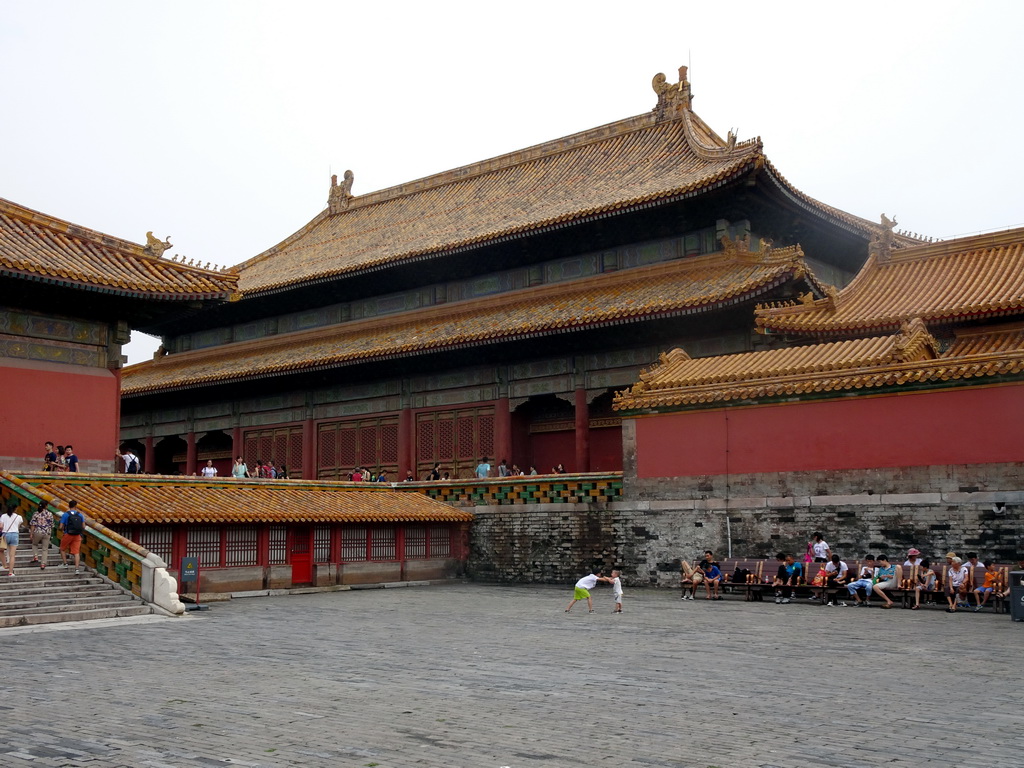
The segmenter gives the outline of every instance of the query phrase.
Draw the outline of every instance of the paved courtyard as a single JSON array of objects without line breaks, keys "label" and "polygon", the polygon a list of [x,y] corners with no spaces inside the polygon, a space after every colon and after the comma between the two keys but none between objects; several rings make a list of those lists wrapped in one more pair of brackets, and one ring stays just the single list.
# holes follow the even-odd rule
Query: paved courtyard
[{"label": "paved courtyard", "polygon": [[0,630],[0,647],[8,675],[0,706],[0,766],[297,766],[523,768],[531,766],[659,766],[686,768],[765,766],[959,766],[1004,768],[1024,764],[1024,711],[1020,673],[1024,625],[998,616],[730,602],[681,602],[676,593],[626,589],[625,614],[612,616],[608,587],[599,587],[595,614],[587,615],[585,602],[564,614],[572,587],[453,585],[235,600],[183,619],[151,619],[54,630]]}]

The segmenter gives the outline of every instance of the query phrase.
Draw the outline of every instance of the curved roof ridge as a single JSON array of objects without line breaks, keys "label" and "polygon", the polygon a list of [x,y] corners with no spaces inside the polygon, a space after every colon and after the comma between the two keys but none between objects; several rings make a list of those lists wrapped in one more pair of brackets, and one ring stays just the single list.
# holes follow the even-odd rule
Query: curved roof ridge
[{"label": "curved roof ridge", "polygon": [[114,248],[136,256],[151,258],[148,254],[145,254],[142,245],[61,219],[55,216],[38,211],[0,197],[0,214],[6,214],[26,222],[34,224],[84,240],[91,241],[109,248]]},{"label": "curved roof ridge", "polygon": [[110,293],[130,293],[152,297],[185,299],[230,297],[236,291],[237,275],[184,264],[145,250],[141,245],[66,221],[5,199],[0,199],[0,271],[17,279],[65,282],[94,291]]},{"label": "curved roof ridge", "polygon": [[838,333],[861,333],[890,330],[917,316],[926,323],[951,323],[960,318],[997,317],[1024,312],[1024,228],[936,243],[922,244],[882,259],[873,253],[852,281],[835,296],[834,302],[821,301],[799,306],[755,308],[756,326],[773,331],[817,334]]}]

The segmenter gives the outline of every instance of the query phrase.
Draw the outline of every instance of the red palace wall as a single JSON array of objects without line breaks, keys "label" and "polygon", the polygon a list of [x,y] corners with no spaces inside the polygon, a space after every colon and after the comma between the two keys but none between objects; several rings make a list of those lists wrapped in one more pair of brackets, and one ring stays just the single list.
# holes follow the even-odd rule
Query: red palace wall
[{"label": "red palace wall", "polygon": [[936,465],[1018,462],[1024,460],[1024,384],[877,396],[861,396],[833,400],[698,411],[637,418],[636,423],[637,474],[639,478]]},{"label": "red palace wall", "polygon": [[11,468],[17,463],[28,460],[33,464],[25,469],[41,469],[45,441],[50,440],[57,444],[71,443],[85,470],[92,468],[84,464],[100,461],[108,468],[118,447],[119,389],[116,374],[108,370],[60,364],[5,359],[0,361],[0,465]]}]

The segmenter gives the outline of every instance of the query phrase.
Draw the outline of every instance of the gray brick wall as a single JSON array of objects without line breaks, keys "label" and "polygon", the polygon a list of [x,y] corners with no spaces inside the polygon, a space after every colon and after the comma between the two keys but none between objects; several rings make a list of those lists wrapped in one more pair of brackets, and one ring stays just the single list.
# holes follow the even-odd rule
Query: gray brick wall
[{"label": "gray brick wall", "polygon": [[978,551],[982,557],[1008,564],[1024,554],[1024,464],[1014,464],[739,476],[709,478],[668,478],[638,482],[627,478],[624,501],[607,504],[563,504],[532,507],[476,507],[477,519],[472,529],[468,572],[474,579],[570,584],[591,567],[622,567],[626,583],[672,587],[677,585],[680,558],[693,559],[709,548],[724,560],[731,546],[733,557],[771,557],[779,550],[801,556],[813,531],[821,531],[836,553],[857,560],[866,552],[901,557],[914,545],[932,559],[949,551]]}]

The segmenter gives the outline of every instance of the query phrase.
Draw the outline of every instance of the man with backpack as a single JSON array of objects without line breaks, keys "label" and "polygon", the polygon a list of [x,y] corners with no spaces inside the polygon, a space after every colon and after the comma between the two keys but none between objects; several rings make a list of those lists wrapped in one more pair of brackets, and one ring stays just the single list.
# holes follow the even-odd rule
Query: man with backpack
[{"label": "man with backpack", "polygon": [[80,550],[85,531],[85,523],[84,516],[77,509],[77,500],[69,500],[68,505],[68,511],[63,514],[60,520],[59,526],[63,533],[59,549],[62,562],[61,568],[67,567],[67,554],[74,554],[75,574],[79,573],[80,563]]},{"label": "man with backpack", "polygon": [[139,474],[139,462],[138,457],[129,449],[125,448],[117,452],[117,455],[123,460],[125,469],[123,470],[128,474]]}]

